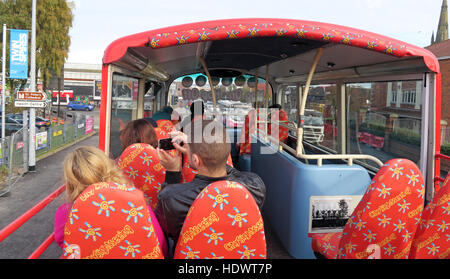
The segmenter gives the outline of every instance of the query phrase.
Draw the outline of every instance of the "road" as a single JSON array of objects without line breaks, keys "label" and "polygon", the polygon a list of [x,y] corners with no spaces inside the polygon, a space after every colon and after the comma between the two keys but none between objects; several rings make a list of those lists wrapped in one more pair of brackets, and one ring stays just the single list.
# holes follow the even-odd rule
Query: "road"
[{"label": "road", "polygon": [[[7,225],[16,219],[63,184],[63,167],[62,163],[66,155],[77,147],[86,145],[93,146],[98,146],[98,135],[94,135],[72,146],[54,154],[37,162],[35,173],[27,173],[18,181],[9,194],[0,198],[0,229],[2,229]],[[64,202],[64,193],[7,238],[0,243],[0,259],[22,259],[26,258],[53,232],[54,226],[54,215],[57,208]],[[61,250],[54,241],[40,258],[46,259],[52,259],[59,258],[61,254]]]}]

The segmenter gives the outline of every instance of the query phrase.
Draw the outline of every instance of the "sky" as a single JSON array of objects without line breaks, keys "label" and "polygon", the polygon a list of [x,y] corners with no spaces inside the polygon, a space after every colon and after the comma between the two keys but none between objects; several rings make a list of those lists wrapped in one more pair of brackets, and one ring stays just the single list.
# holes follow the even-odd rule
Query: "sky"
[{"label": "sky", "polygon": [[73,26],[70,30],[71,44],[67,61],[73,63],[82,63],[101,64],[103,53],[107,46],[115,40],[124,36],[168,26],[201,21],[220,19],[243,18],[279,18],[309,20],[348,26],[380,34],[422,47],[429,46],[432,32],[436,32],[440,14],[442,0],[292,0],[263,0],[257,1],[251,0],[227,0],[223,1],[211,0],[207,1],[191,0],[72,0],[75,2]]}]

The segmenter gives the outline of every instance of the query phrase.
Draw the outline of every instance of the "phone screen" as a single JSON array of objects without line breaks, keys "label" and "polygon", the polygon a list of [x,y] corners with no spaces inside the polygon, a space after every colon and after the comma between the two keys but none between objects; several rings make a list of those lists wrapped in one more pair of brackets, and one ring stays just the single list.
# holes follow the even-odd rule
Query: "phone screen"
[{"label": "phone screen", "polygon": [[173,145],[171,137],[166,139],[160,139],[158,142],[158,146],[160,149],[167,150],[172,150],[176,148]]}]

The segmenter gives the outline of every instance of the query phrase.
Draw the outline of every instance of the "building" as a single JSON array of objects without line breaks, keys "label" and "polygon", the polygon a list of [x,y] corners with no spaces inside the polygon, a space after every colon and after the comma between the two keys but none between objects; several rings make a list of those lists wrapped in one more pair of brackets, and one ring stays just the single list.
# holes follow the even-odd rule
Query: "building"
[{"label": "building", "polygon": [[[61,84],[58,86],[59,78],[55,75],[50,81],[47,90],[50,90],[54,92],[53,97],[53,102],[57,104],[58,92],[57,94],[59,88],[65,91],[70,91],[70,100],[84,100],[94,102],[98,105],[100,101],[101,87],[101,64],[71,63],[65,63],[62,76]],[[61,104],[66,104],[67,102],[65,93],[62,93]]]},{"label": "building", "polygon": [[450,111],[448,108],[450,105],[450,44],[448,28],[448,5],[447,0],[443,0],[438,27],[436,34],[436,38],[432,37],[431,45],[425,48],[433,53],[437,58],[440,64],[441,76],[441,127],[442,125],[441,136],[442,144],[446,143],[450,143]]},{"label": "building", "polygon": [[448,109],[450,106],[450,38],[442,42],[434,44],[425,48],[434,53],[440,63],[441,77],[441,127],[442,125],[441,136],[443,142],[450,142],[450,110]]}]

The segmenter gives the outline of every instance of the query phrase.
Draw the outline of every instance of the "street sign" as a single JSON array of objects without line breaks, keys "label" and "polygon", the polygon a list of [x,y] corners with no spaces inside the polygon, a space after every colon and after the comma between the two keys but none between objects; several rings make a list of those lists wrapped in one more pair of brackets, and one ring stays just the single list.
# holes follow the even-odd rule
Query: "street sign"
[{"label": "street sign", "polygon": [[47,97],[47,95],[43,92],[22,91],[21,91],[18,91],[16,96],[16,100],[27,101],[45,101]]},{"label": "street sign", "polygon": [[20,107],[37,108],[42,108],[46,107],[46,102],[33,101],[19,100],[15,100],[14,105],[15,103],[15,107]]}]

